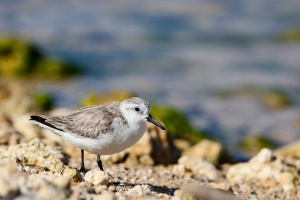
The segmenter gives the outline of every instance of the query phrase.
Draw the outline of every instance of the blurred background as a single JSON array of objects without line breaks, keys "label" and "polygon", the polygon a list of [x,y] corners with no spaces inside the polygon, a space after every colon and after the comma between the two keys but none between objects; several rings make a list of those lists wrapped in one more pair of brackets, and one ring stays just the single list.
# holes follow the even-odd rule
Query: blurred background
[{"label": "blurred background", "polygon": [[[222,141],[233,154],[239,157],[241,144],[252,146],[251,140],[257,140],[263,145],[278,146],[300,139],[300,18],[300,0],[264,0],[239,1],[235,0],[167,1],[139,1],[135,0],[119,1],[90,1],[70,0],[62,1],[54,0],[40,1],[36,0],[18,1],[0,0],[0,73],[2,81],[12,82],[17,79],[22,79],[32,83],[37,88],[52,95],[58,107],[75,107],[84,95],[90,92],[128,91],[158,104],[169,105],[180,109],[197,129]],[[24,48],[28,44],[34,44],[29,48]],[[251,141],[248,145],[245,137]],[[71,74],[78,75],[67,78]]]}]

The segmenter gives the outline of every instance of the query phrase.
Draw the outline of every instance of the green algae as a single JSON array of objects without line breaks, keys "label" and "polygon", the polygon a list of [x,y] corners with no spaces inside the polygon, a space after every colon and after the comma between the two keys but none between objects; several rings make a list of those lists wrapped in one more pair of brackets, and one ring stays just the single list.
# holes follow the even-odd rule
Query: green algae
[{"label": "green algae", "polygon": [[2,37],[0,40],[0,76],[9,77],[28,78],[39,78],[58,79],[67,78],[81,73],[80,68],[76,65],[70,62],[67,62],[61,59],[57,58],[50,57],[46,55],[35,45],[29,42],[19,38],[15,37]]},{"label": "green algae", "polygon": [[54,101],[51,94],[45,93],[47,92],[36,91],[32,93],[31,96],[32,99],[35,103],[40,109],[40,110],[44,111],[48,111],[54,108]]},{"label": "green algae", "polygon": [[268,138],[261,135],[250,135],[242,139],[241,143],[240,141],[240,146],[246,151],[250,153],[254,153],[254,154],[259,152],[262,148],[266,148],[273,149],[278,146],[277,145],[276,142],[275,142]]},{"label": "green algae", "polygon": [[189,122],[187,117],[178,109],[174,107],[165,105],[160,105],[153,103],[151,105],[151,111],[152,115],[161,120],[164,124],[169,132],[176,138],[182,138],[194,143],[198,142],[199,141],[204,138],[208,138],[202,132],[197,129]]}]

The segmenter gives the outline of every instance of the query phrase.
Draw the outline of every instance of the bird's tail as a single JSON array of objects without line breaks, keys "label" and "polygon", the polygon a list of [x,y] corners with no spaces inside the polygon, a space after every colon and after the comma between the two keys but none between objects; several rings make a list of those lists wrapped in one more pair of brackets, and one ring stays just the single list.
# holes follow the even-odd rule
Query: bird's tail
[{"label": "bird's tail", "polygon": [[42,127],[47,128],[54,129],[59,131],[63,131],[63,130],[56,127],[52,124],[48,122],[47,123],[47,119],[43,117],[39,116],[30,116],[30,119],[29,120],[34,124],[36,124]]},{"label": "bird's tail", "polygon": [[46,119],[42,117],[38,116],[30,116],[30,119],[29,120],[38,122],[44,124],[46,123]]}]

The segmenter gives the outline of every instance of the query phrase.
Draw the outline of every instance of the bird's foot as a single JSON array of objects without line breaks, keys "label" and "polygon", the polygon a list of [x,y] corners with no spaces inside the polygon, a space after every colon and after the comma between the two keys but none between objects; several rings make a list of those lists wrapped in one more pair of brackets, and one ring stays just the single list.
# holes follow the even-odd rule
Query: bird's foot
[{"label": "bird's foot", "polygon": [[82,165],[81,168],[80,167],[79,172],[83,172],[85,175],[86,171],[86,170]]}]

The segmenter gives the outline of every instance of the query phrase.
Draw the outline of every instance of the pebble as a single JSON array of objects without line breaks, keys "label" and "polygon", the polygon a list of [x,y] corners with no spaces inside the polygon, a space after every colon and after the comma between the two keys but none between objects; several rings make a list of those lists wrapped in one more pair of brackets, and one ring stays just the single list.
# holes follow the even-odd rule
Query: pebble
[{"label": "pebble", "polygon": [[[178,163],[184,166],[184,169],[185,168],[189,170],[194,174],[199,177],[206,177],[211,180],[215,180],[218,176],[218,174],[217,170],[213,164],[203,159],[198,157],[188,156],[182,156],[178,161]],[[181,166],[176,166],[175,171],[180,172],[184,172],[186,171],[182,169],[183,167]]]},{"label": "pebble", "polygon": [[202,158],[214,164],[215,165],[219,164],[219,162],[223,152],[223,148],[221,144],[217,142],[205,139],[202,140],[193,146],[184,151],[183,154],[184,155]]},{"label": "pebble", "polygon": [[65,166],[64,170],[63,171],[63,176],[67,177],[68,178],[73,181],[77,182],[82,181],[83,178],[80,173],[77,169],[71,168],[69,166]]},{"label": "pebble", "polygon": [[91,183],[96,186],[101,185],[107,185],[110,179],[108,174],[106,172],[98,170],[99,169],[94,169],[89,171],[85,174],[84,179],[84,180]]},{"label": "pebble", "polygon": [[196,200],[194,196],[187,192],[183,190],[179,189],[177,190],[176,190],[174,194],[174,198],[171,199],[175,200]]}]

